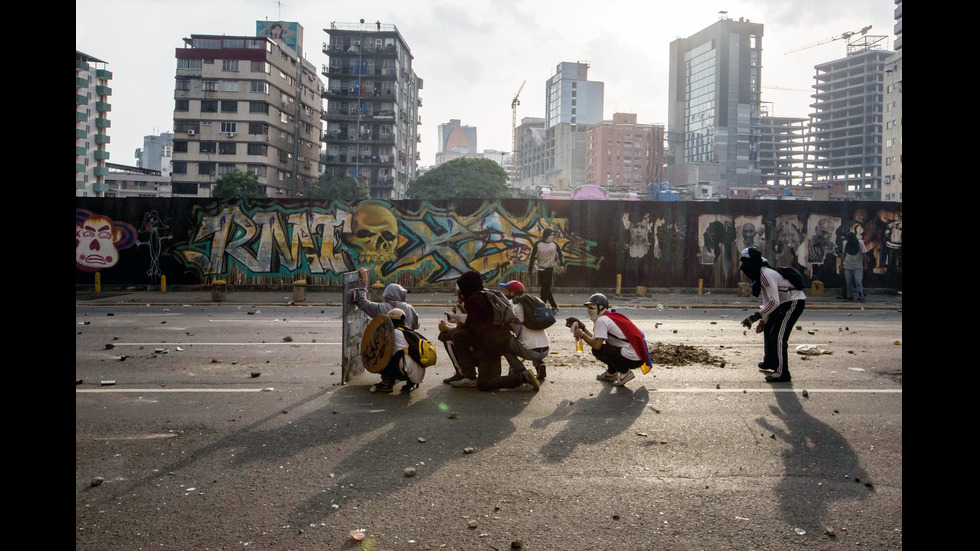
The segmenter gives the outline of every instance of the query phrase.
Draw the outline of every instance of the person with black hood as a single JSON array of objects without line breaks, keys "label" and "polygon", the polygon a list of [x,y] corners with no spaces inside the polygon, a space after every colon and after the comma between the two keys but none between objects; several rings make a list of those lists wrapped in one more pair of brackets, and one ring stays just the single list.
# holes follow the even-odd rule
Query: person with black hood
[{"label": "person with black hood", "polygon": [[860,302],[865,302],[863,283],[863,273],[867,268],[868,263],[866,245],[862,240],[858,239],[855,232],[847,232],[843,251],[842,264],[845,276],[845,286],[848,298],[852,301],[856,298]]},{"label": "person with black hood", "polygon": [[369,272],[367,268],[361,267],[359,271],[361,278],[360,286],[352,291],[349,301],[354,304],[363,312],[372,318],[382,315],[387,315],[389,311],[395,308],[401,309],[405,316],[405,327],[415,331],[419,329],[419,319],[416,310],[409,304],[405,302],[408,292],[405,288],[398,284],[394,283],[388,285],[382,293],[382,302],[373,302],[367,299],[367,289],[369,281]]},{"label": "person with black hood", "polygon": [[529,274],[534,272],[536,266],[540,288],[540,298],[544,301],[550,303],[554,313],[560,312],[552,293],[555,265],[564,269],[565,263],[561,249],[554,240],[554,231],[550,228],[545,228],[542,234],[542,238],[533,245],[530,257],[528,269]]},{"label": "person with black hood", "polygon": [[751,280],[753,296],[762,296],[762,305],[759,311],[754,313],[743,320],[742,325],[750,329],[755,321],[759,322],[755,332],[764,334],[764,361],[758,365],[761,370],[773,370],[772,374],[766,375],[765,380],[769,382],[787,382],[791,380],[788,364],[788,340],[794,325],[804,310],[806,296],[802,291],[794,288],[792,284],[775,269],[771,267],[758,249],[751,247],[743,250],[740,255],[740,270]]},{"label": "person with black hood", "polygon": [[465,319],[455,326],[442,319],[439,324],[439,340],[447,343],[446,347],[460,372],[444,381],[454,386],[476,386],[482,391],[490,391],[502,388],[516,388],[526,383],[530,384],[537,390],[540,386],[535,374],[521,365],[521,371],[501,376],[501,359],[508,351],[516,338],[509,328],[494,325],[494,310],[483,286],[482,275],[472,270],[461,275],[457,280],[457,296],[465,311]]}]

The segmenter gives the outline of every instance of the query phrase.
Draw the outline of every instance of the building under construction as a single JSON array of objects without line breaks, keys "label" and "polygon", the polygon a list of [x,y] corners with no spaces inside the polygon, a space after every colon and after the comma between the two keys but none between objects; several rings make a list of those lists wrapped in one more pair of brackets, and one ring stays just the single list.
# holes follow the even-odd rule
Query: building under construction
[{"label": "building under construction", "polygon": [[882,176],[882,147],[883,79],[886,59],[894,53],[887,49],[887,37],[864,35],[848,44],[846,57],[818,65],[816,69],[812,109],[804,150],[804,184],[823,187],[845,185],[847,200],[879,200],[881,196]]}]

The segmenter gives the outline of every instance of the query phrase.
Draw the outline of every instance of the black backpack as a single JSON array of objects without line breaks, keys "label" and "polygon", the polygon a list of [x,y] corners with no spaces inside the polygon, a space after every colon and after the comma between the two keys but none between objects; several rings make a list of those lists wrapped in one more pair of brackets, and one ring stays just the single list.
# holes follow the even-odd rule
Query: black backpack
[{"label": "black backpack", "polygon": [[523,307],[524,320],[523,325],[529,329],[538,330],[543,330],[553,325],[556,321],[552,308],[548,306],[539,298],[535,296],[526,294],[522,294],[514,299]]},{"label": "black backpack", "polygon": [[511,331],[513,326],[520,323],[513,311],[511,302],[497,289],[486,289],[480,290],[487,298],[493,312],[493,317],[492,326],[499,327],[507,331]]},{"label": "black backpack", "polygon": [[802,274],[793,267],[776,267],[775,270],[791,284],[791,288],[795,290],[802,290],[806,288],[806,283]]}]

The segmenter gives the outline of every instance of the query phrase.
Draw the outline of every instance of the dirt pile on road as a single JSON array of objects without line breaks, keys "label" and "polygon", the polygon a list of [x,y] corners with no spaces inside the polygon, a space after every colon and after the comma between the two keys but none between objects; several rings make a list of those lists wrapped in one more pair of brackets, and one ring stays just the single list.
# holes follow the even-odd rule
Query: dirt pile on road
[{"label": "dirt pile on road", "polygon": [[681,366],[695,364],[704,364],[724,366],[725,362],[723,358],[711,354],[706,350],[692,346],[680,344],[677,345],[658,342],[654,344],[648,343],[649,352],[654,365],[673,366]]}]

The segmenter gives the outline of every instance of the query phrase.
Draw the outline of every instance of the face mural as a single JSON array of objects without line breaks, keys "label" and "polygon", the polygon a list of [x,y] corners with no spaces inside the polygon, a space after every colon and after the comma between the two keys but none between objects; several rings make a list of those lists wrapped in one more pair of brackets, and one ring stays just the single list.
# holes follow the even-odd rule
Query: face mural
[{"label": "face mural", "polygon": [[115,266],[119,260],[119,251],[131,247],[136,241],[136,229],[131,225],[126,223],[114,222],[109,218],[83,209],[76,209],[76,267],[81,270],[91,272]]}]

